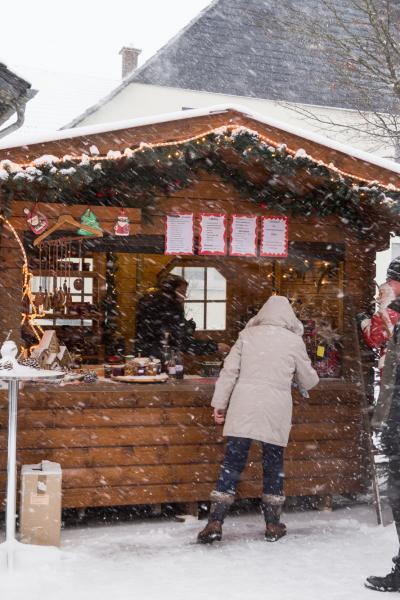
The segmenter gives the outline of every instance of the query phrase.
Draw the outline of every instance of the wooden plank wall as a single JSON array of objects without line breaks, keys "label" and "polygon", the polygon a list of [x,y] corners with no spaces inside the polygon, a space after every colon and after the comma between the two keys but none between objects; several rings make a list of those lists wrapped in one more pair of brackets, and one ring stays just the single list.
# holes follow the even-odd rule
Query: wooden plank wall
[{"label": "wooden plank wall", "polygon": [[[382,244],[382,240],[360,241],[351,230],[345,231],[340,220],[335,217],[324,218],[295,216],[289,220],[289,241],[346,243],[345,282],[345,294],[351,296],[355,312],[370,309],[373,296],[374,256],[376,245]],[[140,211],[136,209],[127,209],[133,225],[133,233],[152,234],[164,234],[164,214],[182,211],[193,211],[196,216],[201,212],[223,212],[229,215],[234,213],[266,215],[272,212],[258,206],[249,200],[244,200],[237,191],[217,178],[202,174],[200,179],[189,188],[175,193],[169,198],[155,197],[151,221],[140,222]],[[119,293],[118,299],[122,314],[120,329],[129,349],[134,332],[135,310],[137,293],[142,291],[150,284],[154,283],[158,270],[171,258],[159,255],[154,264],[151,257],[144,263],[139,255],[120,254],[119,271],[117,278]],[[227,257],[219,261],[229,272],[234,284],[229,300],[228,329],[225,335],[213,334],[217,341],[233,342],[237,335],[239,327],[234,322],[238,315],[245,311],[246,306],[254,303],[254,293],[247,283],[253,274],[261,284],[258,302],[268,298],[271,290],[266,278],[269,261],[260,259],[249,261],[241,258]],[[20,297],[21,283],[21,255],[10,233],[6,232],[1,242],[2,283],[7,291],[6,297],[12,298],[9,309],[1,312],[2,332],[19,329],[20,313],[14,301],[16,297]],[[68,212],[78,218],[87,206],[83,205],[77,206],[51,205],[39,203],[38,208],[53,220],[62,212]],[[102,225],[111,231],[118,209],[107,207],[94,207]],[[25,203],[15,200],[12,204],[13,216],[11,220],[20,232],[27,228],[23,210]],[[197,257],[202,264],[211,264],[217,262],[211,257]],[[245,268],[248,274],[244,279],[236,276]],[[8,308],[7,301],[4,297],[4,307]]]},{"label": "wooden plank wall", "polygon": [[[209,405],[213,387],[202,382],[195,386],[183,381],[180,388],[170,387],[77,386],[47,389],[33,388],[22,393],[19,418],[18,457],[21,465],[45,459],[60,461],[64,472],[64,507],[74,507],[206,500],[215,482],[222,451],[220,432],[212,423]],[[362,488],[364,473],[359,442],[361,434],[358,386],[350,381],[357,379],[357,367],[354,363],[354,345],[352,311],[369,309],[373,294],[373,279],[375,239],[371,242],[359,241],[351,231],[346,232],[338,218],[290,218],[290,240],[326,243],[345,243],[344,290],[352,305],[345,315],[346,354],[348,358],[344,382],[323,382],[312,394],[309,404],[296,406],[292,439],[286,455],[286,495],[301,495],[357,492]],[[229,186],[205,176],[189,190],[183,190],[170,199],[156,198],[152,223],[141,223],[141,234],[162,234],[164,213],[181,211],[271,214],[243,199]],[[0,297],[2,335],[12,328],[16,338],[20,320],[21,271],[21,256],[12,235],[4,230],[1,242],[2,289]],[[126,315],[132,314],[133,277],[140,277],[143,286],[143,273],[131,259],[121,255],[119,278],[120,302]],[[7,426],[6,394],[2,392],[0,402],[0,491],[4,497],[6,468]],[[259,455],[254,451],[252,464],[246,471],[240,490],[241,496],[258,497],[261,491]],[[232,261],[236,297],[247,304],[252,303],[252,294],[246,277],[237,277],[243,270],[243,259],[224,260],[227,269]],[[258,261],[247,267],[261,278]],[[233,316],[238,314],[240,306],[232,303]],[[128,320],[124,334],[129,338]],[[212,259],[202,258],[205,264]]]},{"label": "wooden plank wall", "polygon": [[10,330],[12,330],[12,337],[18,346],[21,342],[21,327],[22,293],[23,277],[22,273],[23,261],[23,256],[21,250],[15,237],[11,230],[3,223],[0,226],[0,265],[1,269],[0,282],[0,341],[2,342]]},{"label": "wooden plank wall", "polygon": [[[43,459],[59,462],[63,470],[63,507],[77,507],[205,501],[214,486],[223,452],[222,429],[213,424],[209,405],[214,385],[203,381],[180,381],[172,384],[142,386],[102,384],[42,388],[31,386],[21,393],[18,420],[18,465],[36,463]],[[294,407],[294,423],[285,463],[286,480],[285,491],[287,496],[324,495],[332,493],[354,493],[363,489],[362,451],[360,447],[361,431],[358,388],[341,383],[322,382],[308,402],[301,401]],[[240,497],[259,497],[261,493],[261,469],[259,448],[254,447],[239,490]],[[6,482],[7,414],[6,392],[0,392],[0,498],[4,501]]]}]

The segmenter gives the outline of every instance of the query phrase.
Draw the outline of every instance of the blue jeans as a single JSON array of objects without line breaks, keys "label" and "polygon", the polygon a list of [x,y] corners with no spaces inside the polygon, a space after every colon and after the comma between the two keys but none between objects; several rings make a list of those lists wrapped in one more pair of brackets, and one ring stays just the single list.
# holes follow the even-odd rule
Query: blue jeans
[{"label": "blue jeans", "polygon": [[[217,491],[234,495],[242,472],[245,467],[252,439],[236,437],[228,437],[223,463],[222,463],[216,487]],[[262,446],[263,458],[263,494],[282,496],[284,479],[283,468],[283,462],[284,448],[276,445],[260,442]]]}]

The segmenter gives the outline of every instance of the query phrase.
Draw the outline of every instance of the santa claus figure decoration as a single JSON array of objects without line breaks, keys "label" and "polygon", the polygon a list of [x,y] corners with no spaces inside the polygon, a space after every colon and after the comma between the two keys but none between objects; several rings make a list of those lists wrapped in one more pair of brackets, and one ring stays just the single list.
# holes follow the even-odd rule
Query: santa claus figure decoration
[{"label": "santa claus figure decoration", "polygon": [[117,220],[114,226],[114,229],[115,235],[120,236],[129,236],[130,234],[130,225],[129,218],[127,214],[124,209],[121,209],[121,210],[117,218]]},{"label": "santa claus figure decoration", "polygon": [[31,211],[29,208],[24,208],[24,213],[26,216],[26,220],[31,230],[35,235],[39,235],[43,233],[48,227],[48,220],[46,216],[41,213],[37,211],[36,207],[33,207]]}]

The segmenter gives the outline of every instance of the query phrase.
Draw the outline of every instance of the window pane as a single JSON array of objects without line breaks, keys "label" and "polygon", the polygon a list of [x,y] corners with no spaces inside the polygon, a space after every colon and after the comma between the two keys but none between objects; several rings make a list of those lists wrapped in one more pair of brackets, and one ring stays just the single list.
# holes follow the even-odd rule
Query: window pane
[{"label": "window pane", "polygon": [[226,300],[226,280],[215,268],[209,267],[211,268],[207,268],[207,300]]},{"label": "window pane", "polygon": [[82,321],[83,320],[77,319],[56,319],[55,321],[55,325],[58,326],[89,326],[91,327],[93,323],[92,320],[86,319]]},{"label": "window pane", "polygon": [[[39,289],[40,279],[39,277],[33,276],[31,280],[31,288],[33,293],[36,293]],[[44,283],[42,280],[42,288]]]},{"label": "window pane", "polygon": [[91,278],[85,278],[83,279],[84,283],[84,293],[87,294],[92,294],[93,290],[93,279]]},{"label": "window pane", "polygon": [[174,267],[171,272],[171,273],[175,275],[182,276],[182,267]]},{"label": "window pane", "polygon": [[226,330],[226,303],[222,302],[218,303],[209,302],[211,303],[207,303],[207,330]]},{"label": "window pane", "polygon": [[185,267],[184,272],[184,277],[189,283],[187,295],[188,300],[204,300],[204,277],[205,271],[203,267]]},{"label": "window pane", "polygon": [[192,319],[195,321],[197,330],[204,330],[204,303],[197,303],[191,302],[185,304],[185,313],[187,319]]}]

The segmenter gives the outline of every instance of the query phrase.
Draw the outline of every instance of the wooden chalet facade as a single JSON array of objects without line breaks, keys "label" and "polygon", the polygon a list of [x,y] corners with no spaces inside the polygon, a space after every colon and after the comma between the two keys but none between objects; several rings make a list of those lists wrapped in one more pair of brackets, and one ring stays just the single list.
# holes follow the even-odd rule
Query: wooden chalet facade
[{"label": "wooden chalet facade", "polygon": [[[176,268],[214,268],[226,281],[225,328],[199,331],[197,335],[232,344],[251,311],[259,307],[273,292],[288,296],[299,302],[302,319],[330,328],[339,340],[340,366],[334,377],[324,375],[308,401],[295,397],[293,427],[285,461],[286,496],[349,494],[364,490],[368,480],[361,407],[363,394],[353,315],[371,308],[375,291],[374,276],[375,253],[388,245],[390,232],[398,228],[391,203],[395,203],[400,189],[400,176],[390,165],[351,154],[232,109],[219,112],[199,114],[95,132],[74,130],[60,133],[60,138],[1,151],[0,160],[43,170],[37,158],[44,155],[60,169],[50,156],[65,157],[65,169],[76,167],[56,180],[53,172],[45,182],[31,170],[31,178],[0,180],[0,197],[7,223],[3,219],[0,245],[2,293],[0,297],[1,330],[3,337],[11,330],[17,339],[24,307],[20,305],[23,263],[21,249],[9,223],[23,242],[30,271],[35,269],[36,256],[22,210],[36,199],[38,208],[53,224],[61,213],[79,217],[88,206],[95,212],[105,232],[102,238],[88,240],[85,252],[97,283],[97,308],[100,312],[109,252],[118,258],[116,281],[120,311],[119,332],[129,352],[134,335],[135,313],[138,295],[157,281],[157,274]],[[215,482],[223,448],[221,430],[213,424],[209,405],[215,382],[197,377],[200,362],[193,360],[185,366],[192,378],[165,384],[133,385],[104,382],[58,386],[27,386],[21,393],[18,440],[18,458],[20,465],[47,459],[61,463],[63,471],[63,507],[77,507],[205,501]],[[169,256],[164,254],[164,215],[181,212],[253,215],[287,215],[289,219],[289,253],[287,258],[215,256]],[[259,498],[261,491],[261,465],[258,449],[253,448],[253,461],[246,469],[239,491],[241,497]],[[4,497],[6,472],[7,400],[3,391],[0,400],[0,491]],[[113,235],[113,224],[123,205],[131,222],[130,236],[119,238]],[[104,360],[101,331],[94,338],[100,362]],[[102,175],[95,170],[82,174],[89,161],[102,165]],[[81,337],[90,338],[90,330],[78,328]],[[3,170],[13,171],[9,163],[3,163]],[[55,327],[63,338],[63,325]]]}]

